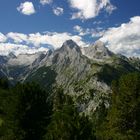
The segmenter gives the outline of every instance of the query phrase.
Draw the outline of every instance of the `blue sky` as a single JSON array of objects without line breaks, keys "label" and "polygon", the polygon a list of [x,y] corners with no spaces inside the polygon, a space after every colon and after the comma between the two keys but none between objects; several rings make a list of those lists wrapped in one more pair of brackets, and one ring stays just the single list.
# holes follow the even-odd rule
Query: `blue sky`
[{"label": "blue sky", "polygon": [[[87,46],[94,41],[99,39],[105,42],[111,50],[115,50],[116,53],[121,53],[127,56],[139,56],[140,50],[140,39],[139,41],[140,34],[135,31],[138,27],[138,32],[140,29],[137,25],[140,21],[140,0],[77,0],[1,0],[0,3],[0,49],[2,53],[9,53],[10,51],[17,50],[22,52],[26,51],[32,52],[31,49],[39,51],[40,50],[45,50],[46,47],[49,46],[56,48],[58,48],[62,43],[66,39],[72,38],[74,40],[81,46]],[[121,34],[122,39],[120,38],[114,42],[111,39],[113,38],[108,35],[112,35],[115,33]],[[120,32],[129,32],[129,27],[134,27],[134,30],[131,34],[127,35]],[[125,23],[125,29],[121,26]],[[129,47],[129,52],[125,52],[125,48],[127,51]],[[126,45],[125,41],[129,42],[132,44],[127,43]],[[113,49],[116,44],[117,48]],[[113,31],[115,27],[117,31]],[[131,43],[133,38],[133,44]],[[122,41],[120,44],[120,40]],[[54,44],[52,43],[54,40]],[[8,46],[12,46],[11,48]]]}]

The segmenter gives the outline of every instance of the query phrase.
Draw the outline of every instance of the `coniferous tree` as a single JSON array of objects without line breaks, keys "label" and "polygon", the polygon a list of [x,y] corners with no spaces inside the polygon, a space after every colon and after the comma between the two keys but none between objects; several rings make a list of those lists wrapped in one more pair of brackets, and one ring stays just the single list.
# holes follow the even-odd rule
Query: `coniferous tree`
[{"label": "coniferous tree", "polygon": [[20,129],[18,130],[16,130],[16,135],[23,140],[30,140],[32,139],[37,140],[41,140],[46,131],[45,130],[49,122],[50,117],[51,113],[51,104],[48,99],[48,93],[46,93],[38,84],[30,83],[26,83],[28,84],[17,85],[17,86],[15,90],[16,94],[18,94],[18,98],[19,100],[17,108],[17,110],[15,118],[17,120],[18,124],[18,125],[17,129]]},{"label": "coniferous tree", "polygon": [[62,89],[60,88],[58,88],[54,94],[53,105],[53,114],[49,126],[48,126],[46,135],[44,139],[47,140],[94,140],[95,138],[92,127],[92,125],[88,118],[83,115],[79,115],[79,113],[70,96],[64,94]]},{"label": "coniferous tree", "polygon": [[140,74],[138,73],[133,73],[121,77],[119,81],[118,80],[118,85],[116,84],[114,84],[113,89],[112,106],[109,112],[107,117],[107,121],[104,126],[105,131],[104,129],[102,136],[102,137],[99,138],[102,140],[136,140],[140,139],[140,95]]}]

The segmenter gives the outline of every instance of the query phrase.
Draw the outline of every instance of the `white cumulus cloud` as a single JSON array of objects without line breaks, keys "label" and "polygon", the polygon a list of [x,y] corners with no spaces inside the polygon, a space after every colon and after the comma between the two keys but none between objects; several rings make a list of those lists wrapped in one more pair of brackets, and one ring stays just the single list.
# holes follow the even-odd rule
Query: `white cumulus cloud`
[{"label": "white cumulus cloud", "polygon": [[13,39],[12,40],[16,43],[22,43],[22,42],[27,40],[27,35],[21,33],[17,33],[11,32],[7,34],[7,38]]},{"label": "white cumulus cloud", "polygon": [[53,13],[58,16],[62,15],[64,11],[63,8],[59,7],[55,7],[57,8],[53,8]]},{"label": "white cumulus cloud", "polygon": [[38,33],[40,32],[36,33],[29,34],[17,33],[11,32],[6,35],[7,39],[10,39],[15,43],[19,44],[24,42],[24,44],[32,44],[33,46],[40,47],[42,45],[47,45],[51,46],[55,49],[60,48],[65,41],[71,39],[75,41],[79,46],[83,46],[86,45],[82,39],[82,37],[78,35],[72,35],[71,33],[65,32],[61,33],[53,32],[48,32],[44,34]]},{"label": "white cumulus cloud", "polygon": [[7,39],[7,37],[3,34],[0,32],[0,41],[1,43],[6,41]]},{"label": "white cumulus cloud", "polygon": [[116,53],[119,53],[128,56],[136,56],[140,57],[140,16],[134,16],[136,17],[132,17],[128,23],[124,23],[120,25],[122,26],[117,27],[113,27],[108,29],[100,39],[102,41],[108,44],[109,49]]},{"label": "white cumulus cloud", "polygon": [[12,52],[13,53],[16,55],[23,54],[33,54],[37,52],[46,52],[49,50],[47,48],[41,47],[38,48],[34,47],[30,47],[26,45],[17,44],[11,43],[0,43],[0,55],[7,55]]},{"label": "white cumulus cloud", "polygon": [[98,27],[97,28],[93,29],[95,28],[82,28],[81,26],[77,25],[73,27],[74,31],[74,32],[78,33],[79,36],[84,36],[88,35],[93,37],[93,38],[97,37],[95,38],[100,37],[104,34],[105,31],[100,29],[103,29]]},{"label": "white cumulus cloud", "polygon": [[17,9],[18,11],[25,15],[31,15],[35,13],[36,12],[34,6],[32,2],[30,2],[26,1],[26,2],[20,4],[19,8],[18,6]]},{"label": "white cumulus cloud", "polygon": [[93,29],[85,28],[87,29],[85,29],[78,25],[76,25],[73,27],[74,31],[75,32],[79,34],[79,36],[91,35],[93,31]]},{"label": "white cumulus cloud", "polygon": [[82,37],[77,35],[73,35],[69,33],[65,32],[61,33],[53,32],[48,32],[43,34],[39,33],[35,33],[29,34],[18,33],[10,32],[5,35],[1,33],[0,36],[4,36],[6,38],[5,42],[3,41],[0,42],[0,55],[6,55],[12,52],[17,55],[22,53],[25,54],[25,53],[30,54],[41,51],[48,51],[48,50],[47,46],[51,46],[52,48],[56,49],[60,48],[65,41],[71,39],[75,41],[79,46],[83,47],[87,45],[82,39]]},{"label": "white cumulus cloud", "polygon": [[115,9],[117,8],[111,4],[110,0],[69,0],[70,4],[70,6],[74,9],[78,11],[76,13],[75,11],[72,15],[72,19],[78,19],[76,18],[83,19],[88,19],[96,17],[100,12],[100,11],[104,9],[105,11],[106,9],[106,12],[110,13]]},{"label": "white cumulus cloud", "polygon": [[43,6],[44,5],[52,3],[53,0],[40,0],[40,2]]},{"label": "white cumulus cloud", "polygon": [[72,35],[72,34],[66,32],[62,33],[53,32],[49,32],[43,35],[39,33],[31,34],[29,34],[28,41],[28,43],[31,43],[35,45],[35,46],[39,46],[45,44],[52,46],[55,49],[60,48],[65,41],[71,39],[75,41],[79,46],[84,46],[86,45],[80,36],[76,35]]}]

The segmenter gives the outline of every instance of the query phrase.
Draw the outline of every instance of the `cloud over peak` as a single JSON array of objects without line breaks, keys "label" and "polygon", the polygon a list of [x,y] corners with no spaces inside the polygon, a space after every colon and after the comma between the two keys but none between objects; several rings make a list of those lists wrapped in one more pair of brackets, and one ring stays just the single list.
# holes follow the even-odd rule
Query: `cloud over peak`
[{"label": "cloud over peak", "polygon": [[0,55],[7,55],[12,52],[13,53],[17,56],[17,55],[22,54],[33,54],[39,52],[47,52],[48,50],[48,48],[40,47],[38,48],[34,47],[30,47],[26,45],[19,44],[7,43],[0,43]]},{"label": "cloud over peak", "polygon": [[[29,54],[41,51],[48,51],[48,49],[50,46],[54,49],[60,48],[65,41],[71,39],[75,41],[79,46],[86,46],[86,44],[82,39],[81,37],[77,35],[73,35],[69,33],[65,32],[61,33],[53,32],[48,32],[44,34],[38,33],[27,34],[19,33],[9,32],[11,33],[7,33],[7,35],[0,33],[0,55],[6,55],[12,52],[16,55],[23,53],[23,54],[28,53],[26,54],[30,53]],[[5,37],[5,41],[4,38],[2,41],[1,36]]]},{"label": "cloud over peak", "polygon": [[106,43],[107,43],[109,48],[116,53],[119,53],[128,56],[136,56],[140,57],[140,16],[134,16],[136,17],[132,17],[128,23],[124,23],[122,24],[118,27],[114,27],[110,28],[106,31],[105,31],[103,36],[99,39],[102,41]]},{"label": "cloud over peak", "polygon": [[31,2],[25,1],[27,2],[21,3],[19,7],[17,7],[17,10],[21,13],[25,15],[31,15],[35,13],[36,12],[34,6],[32,2]]},{"label": "cloud over peak", "polygon": [[9,38],[13,40],[15,44],[16,43],[22,43],[22,42],[27,40],[27,35],[20,33],[16,33],[10,32],[6,35],[7,37],[8,38]]}]

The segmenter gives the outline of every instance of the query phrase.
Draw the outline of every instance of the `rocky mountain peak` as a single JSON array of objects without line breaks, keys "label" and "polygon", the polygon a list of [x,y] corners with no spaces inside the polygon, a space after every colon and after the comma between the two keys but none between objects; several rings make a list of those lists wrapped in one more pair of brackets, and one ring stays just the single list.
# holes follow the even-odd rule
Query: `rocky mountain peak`
[{"label": "rocky mountain peak", "polygon": [[75,43],[77,42],[74,42],[74,41],[70,39],[70,40],[65,41],[62,46],[61,49],[65,50],[63,49],[67,50],[70,49],[70,50],[74,49],[79,52],[80,51],[80,47]]},{"label": "rocky mountain peak", "polygon": [[78,64],[79,64],[79,62],[81,59],[81,55],[82,55],[80,47],[72,40],[68,40],[64,42],[61,48],[58,49],[51,53],[52,54],[48,56],[47,59],[43,59],[42,64],[43,66],[43,63],[48,66],[56,64],[54,65],[57,65],[58,71],[62,70],[60,69],[66,67],[68,66],[66,65],[70,65],[74,66]]},{"label": "rocky mountain peak", "polygon": [[83,50],[83,54],[89,58],[91,59],[100,60],[105,60],[103,59],[108,58],[112,56],[114,54],[112,52],[108,50],[108,49],[103,42],[99,41],[97,41],[93,44],[95,45],[92,45],[89,47],[84,48]]},{"label": "rocky mountain peak", "polygon": [[[44,53],[26,54],[22,54],[15,57],[16,58],[7,59],[7,56],[0,56],[0,76],[8,78],[11,82],[15,83],[19,81],[25,82],[32,81],[37,82],[46,88],[49,87],[59,86],[63,86],[65,93],[68,93],[75,98],[79,107],[80,105],[80,110],[85,112],[87,114],[94,111],[99,105],[97,102],[102,100],[107,99],[107,93],[111,93],[110,87],[111,81],[121,76],[122,74],[130,72],[139,71],[140,69],[139,61],[130,61],[121,57],[116,57],[113,62],[111,56],[116,54],[114,54],[106,48],[104,43],[98,41],[89,47],[84,48],[85,53],[86,54],[82,55],[80,48],[74,41],[69,40],[64,43],[62,47],[58,49],[53,51],[48,51],[45,55]],[[99,63],[103,61],[105,63]],[[86,55],[87,57],[83,56]]]},{"label": "rocky mountain peak", "polygon": [[63,44],[63,46],[67,46],[71,48],[75,47],[73,46],[77,46],[77,45],[74,41],[70,39],[71,40],[66,40]]}]

